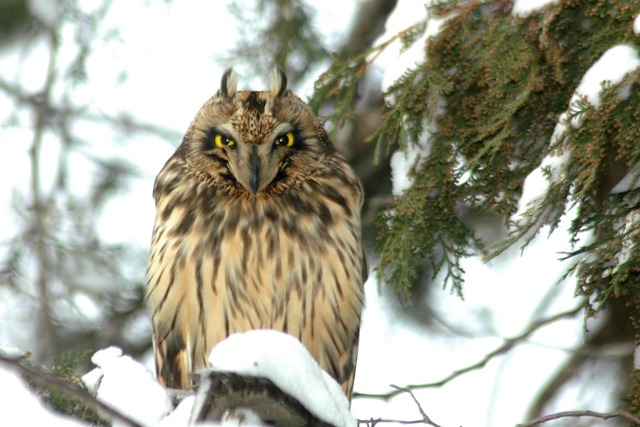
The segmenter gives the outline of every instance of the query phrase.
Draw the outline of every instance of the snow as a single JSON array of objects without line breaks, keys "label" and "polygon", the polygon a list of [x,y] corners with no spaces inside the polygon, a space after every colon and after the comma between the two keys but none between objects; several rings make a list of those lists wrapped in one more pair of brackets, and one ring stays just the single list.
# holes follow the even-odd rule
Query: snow
[{"label": "snow", "polygon": [[304,407],[321,419],[335,426],[353,426],[357,424],[349,409],[349,403],[341,388],[327,373],[322,370],[303,345],[294,337],[280,332],[269,330],[256,330],[238,334],[233,334],[214,348],[209,357],[209,362],[214,370],[222,372],[233,372],[246,375],[268,378],[284,392],[296,397]]},{"label": "snow", "polygon": [[254,427],[269,427],[269,425],[262,420],[258,414],[251,410],[246,408],[236,408],[225,410],[221,418],[223,426],[244,426],[248,425]]},{"label": "snow", "polygon": [[626,215],[624,227],[617,231],[623,236],[622,246],[615,256],[615,264],[611,272],[615,273],[621,265],[629,261],[633,248],[636,243],[639,232],[640,233],[638,225],[640,222],[640,211],[635,210]]},{"label": "snow", "polygon": [[[424,33],[411,45],[405,49],[397,39],[387,46],[374,62],[375,67],[382,70],[381,90],[386,91],[391,86],[408,70],[423,62],[425,58],[425,43],[428,38],[437,35],[444,21],[443,19],[434,19],[428,18]],[[392,194],[397,197],[402,195],[413,183],[413,179],[407,176],[407,172],[419,158],[426,158],[430,153],[429,138],[434,129],[433,123],[424,123],[425,130],[418,141],[408,141],[406,150],[398,150],[391,157],[392,181]],[[379,45],[386,42],[396,36],[399,32],[417,24],[415,18],[424,16],[425,6],[423,2],[400,2],[396,7],[396,13],[392,14],[386,23],[384,32],[373,45]],[[386,96],[386,102],[392,105],[395,101],[394,95]]]},{"label": "snow", "polygon": [[[555,146],[566,131],[570,109],[583,97],[597,109],[600,105],[600,95],[604,85],[614,85],[620,83],[625,75],[640,66],[640,58],[636,49],[629,45],[616,45],[605,52],[584,74],[569,103],[569,109],[560,115],[551,138],[551,145]],[[557,183],[564,179],[564,169],[570,158],[570,152],[560,147],[560,152],[551,153],[543,159],[539,167],[533,170],[526,179],[523,188],[523,193],[519,201],[518,210],[512,217],[513,222],[519,223],[524,219],[523,215],[530,209],[535,208],[544,198],[551,184]],[[582,116],[574,116],[571,121],[571,125],[576,128],[581,125]],[[545,175],[545,169],[550,175]],[[620,94],[624,96],[624,91]]]},{"label": "snow", "polygon": [[[425,58],[425,44],[427,39],[437,35],[444,21],[443,19],[437,19],[429,18],[424,33],[411,45],[404,50],[401,42],[397,39],[390,44],[375,60],[375,67],[384,70],[381,84],[381,88],[384,92],[400,77],[409,69],[415,68],[416,65],[423,62]],[[384,33],[379,37],[374,46],[386,42],[397,35],[397,33],[417,24],[414,18],[424,16],[424,5],[420,2],[406,2],[396,6],[398,13],[392,15],[386,24]],[[386,100],[393,103],[392,99]]]},{"label": "snow", "polygon": [[620,82],[626,74],[634,70],[640,66],[640,59],[637,49],[630,45],[621,44],[608,49],[587,71],[584,75],[572,98],[570,103],[574,103],[577,98],[584,95],[590,103],[597,109],[600,104],[600,96],[603,82],[607,82],[608,85],[614,85]]},{"label": "snow", "polygon": [[188,425],[194,404],[195,400],[195,396],[189,396],[184,398],[172,412],[161,420],[158,424],[158,427],[184,427]]},{"label": "snow", "polygon": [[512,9],[511,14],[518,17],[525,17],[533,12],[536,12],[550,4],[558,4],[558,0],[514,0]]},{"label": "snow", "polygon": [[16,373],[0,366],[0,425],[44,426],[51,427],[67,427],[82,426],[83,424],[76,420],[55,413],[44,405],[33,393],[22,378]]},{"label": "snow", "polygon": [[611,190],[610,193],[615,194],[619,193],[623,193],[634,190],[640,187],[640,169],[634,168],[629,171]]},{"label": "snow", "polygon": [[[122,350],[116,347],[109,348],[97,351],[90,360],[98,367],[82,378],[88,389],[96,389],[96,396],[99,400],[143,425],[154,426],[171,410],[171,403],[164,388],[157,382],[146,368],[128,356],[122,354]],[[117,421],[113,421],[113,426],[118,425]]]},{"label": "snow", "polygon": [[427,143],[429,132],[425,131],[425,139],[420,143],[415,144],[409,143],[406,150],[398,150],[393,153],[390,162],[391,168],[392,194],[397,197],[401,196],[413,183],[413,179],[407,173],[418,159],[423,159],[429,155],[429,147]]},{"label": "snow", "polygon": [[[543,158],[541,164],[528,175],[523,185],[523,191],[518,203],[518,208],[511,218],[517,225],[527,221],[525,214],[531,209],[537,206],[542,202],[548,191],[551,184],[559,183],[564,177],[565,167],[570,158],[569,151],[564,149],[560,154],[552,153]],[[556,126],[553,135],[556,136],[564,132],[565,128],[560,121]],[[548,177],[545,171],[549,173]]]},{"label": "snow", "polygon": [[633,26],[633,30],[635,34],[640,34],[640,14],[634,19]]}]

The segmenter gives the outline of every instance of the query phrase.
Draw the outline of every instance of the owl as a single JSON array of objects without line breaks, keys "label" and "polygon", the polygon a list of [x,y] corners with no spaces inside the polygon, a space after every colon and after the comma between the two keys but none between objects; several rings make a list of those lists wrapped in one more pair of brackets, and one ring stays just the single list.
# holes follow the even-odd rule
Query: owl
[{"label": "owl", "polygon": [[367,264],[362,244],[360,211],[363,200],[363,190],[354,172],[330,141],[321,123],[308,106],[288,89],[286,75],[278,68],[272,73],[268,91],[238,91],[236,74],[231,69],[224,72],[219,90],[197,112],[180,145],[156,177],[153,192],[156,214],[147,274],[147,301],[152,317],[156,371],[160,382],[168,388],[188,389],[193,385],[192,373],[208,366],[208,356],[213,347],[231,334],[260,329],[280,330],[299,339],[322,368],[341,385],[347,397],[351,397],[358,347],[359,329]]}]

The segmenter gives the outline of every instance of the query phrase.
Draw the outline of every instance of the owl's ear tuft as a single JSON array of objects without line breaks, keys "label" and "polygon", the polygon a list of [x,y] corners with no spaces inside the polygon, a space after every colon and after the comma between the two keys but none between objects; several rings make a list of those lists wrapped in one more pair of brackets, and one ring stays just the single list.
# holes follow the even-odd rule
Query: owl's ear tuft
[{"label": "owl's ear tuft", "polygon": [[233,69],[229,67],[224,73],[221,80],[220,93],[226,98],[232,98],[235,94],[237,90],[237,76]]},{"label": "owl's ear tuft", "polygon": [[276,98],[282,96],[285,92],[287,88],[287,77],[285,73],[281,68],[276,66],[272,72],[269,81],[269,85],[272,96]]}]

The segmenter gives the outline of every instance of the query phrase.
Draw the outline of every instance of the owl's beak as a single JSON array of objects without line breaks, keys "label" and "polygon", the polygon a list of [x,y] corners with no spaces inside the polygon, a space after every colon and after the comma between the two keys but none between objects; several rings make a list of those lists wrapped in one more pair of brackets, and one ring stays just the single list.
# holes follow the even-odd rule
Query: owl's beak
[{"label": "owl's beak", "polygon": [[250,172],[249,183],[250,189],[254,196],[256,195],[260,188],[260,158],[259,158],[256,145],[254,145],[250,156]]},{"label": "owl's beak", "polygon": [[246,144],[244,149],[233,150],[229,164],[231,171],[238,182],[249,192],[255,197],[263,188],[267,187],[277,174],[277,164],[272,157],[270,147],[265,144]]}]

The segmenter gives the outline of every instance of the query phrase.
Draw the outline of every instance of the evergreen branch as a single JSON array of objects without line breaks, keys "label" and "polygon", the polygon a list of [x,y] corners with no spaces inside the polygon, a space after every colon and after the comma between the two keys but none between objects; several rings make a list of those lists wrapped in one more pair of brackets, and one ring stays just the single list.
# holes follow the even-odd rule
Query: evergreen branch
[{"label": "evergreen branch", "polygon": [[439,381],[422,384],[413,384],[402,387],[393,385],[389,385],[397,390],[379,394],[365,393],[354,393],[354,397],[365,398],[374,398],[387,400],[398,395],[407,390],[412,390],[441,387],[451,381],[467,373],[483,368],[492,360],[498,356],[505,354],[517,345],[523,342],[530,336],[539,329],[547,325],[562,319],[572,317],[582,310],[583,306],[581,305],[577,307],[536,321],[530,324],[528,328],[522,333],[516,337],[505,339],[502,345],[489,353],[483,358],[477,362],[466,367],[456,370]]},{"label": "evergreen branch", "polygon": [[517,424],[517,427],[528,427],[535,426],[554,420],[565,418],[575,418],[588,417],[597,418],[605,420],[613,418],[622,418],[632,422],[633,425],[640,426],[640,418],[639,418],[624,410],[618,410],[605,413],[588,410],[582,411],[568,411],[560,412],[539,417],[522,424]]},{"label": "evergreen branch", "polygon": [[0,352],[0,365],[4,365],[10,369],[18,372],[33,381],[40,382],[65,395],[76,399],[80,402],[96,409],[100,413],[112,420],[117,421],[131,427],[143,427],[139,423],[99,400],[85,389],[79,386],[64,382],[54,376],[35,367],[26,362],[24,357],[10,357]]},{"label": "evergreen branch", "polygon": [[427,23],[429,16],[424,19],[420,20],[394,35],[385,41],[377,45],[370,50],[375,53],[366,61],[369,64],[373,63],[379,56],[382,52],[394,42],[399,39],[405,39],[419,28]]}]

